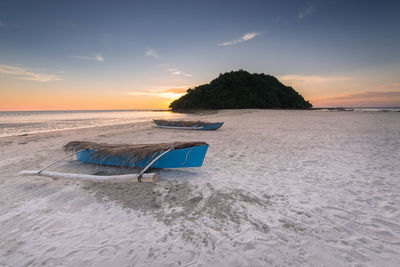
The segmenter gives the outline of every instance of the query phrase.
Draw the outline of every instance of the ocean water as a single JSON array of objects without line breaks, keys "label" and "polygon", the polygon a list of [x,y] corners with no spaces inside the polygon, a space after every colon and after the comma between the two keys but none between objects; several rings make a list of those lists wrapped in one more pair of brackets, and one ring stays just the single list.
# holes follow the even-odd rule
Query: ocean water
[{"label": "ocean water", "polygon": [[140,122],[157,118],[162,118],[167,119],[185,116],[182,114],[174,113],[170,111],[144,110],[122,110],[110,111],[100,110],[98,111],[8,111],[0,112],[0,137],[35,133],[78,128],[83,128],[119,124],[135,122]]}]

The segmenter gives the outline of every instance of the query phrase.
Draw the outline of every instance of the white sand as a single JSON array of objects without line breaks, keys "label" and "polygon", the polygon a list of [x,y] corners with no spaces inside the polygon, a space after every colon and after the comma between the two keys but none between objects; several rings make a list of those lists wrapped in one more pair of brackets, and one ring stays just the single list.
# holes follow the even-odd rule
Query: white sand
[{"label": "white sand", "polygon": [[[38,265],[58,266],[280,266],[284,265],[305,266],[400,266],[400,112],[265,111],[242,110],[226,111],[200,118],[205,120],[225,122],[224,126],[216,132],[183,131],[152,128],[150,122],[36,134],[24,136],[0,138],[0,265],[11,266]],[[61,147],[70,140],[83,140],[113,143],[138,143],[199,140],[208,142],[210,146],[203,167],[159,171],[160,181],[155,185],[140,183],[95,183],[54,180],[44,177],[26,177],[16,175],[22,170],[37,169],[64,155]],[[84,164],[68,160],[50,170],[86,173],[111,173],[115,169]],[[117,170],[119,174],[127,170]]]}]

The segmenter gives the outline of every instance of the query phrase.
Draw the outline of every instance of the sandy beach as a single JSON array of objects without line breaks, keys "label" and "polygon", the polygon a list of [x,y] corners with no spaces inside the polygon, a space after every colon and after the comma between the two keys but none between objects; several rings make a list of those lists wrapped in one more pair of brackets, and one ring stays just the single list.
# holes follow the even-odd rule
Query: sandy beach
[{"label": "sandy beach", "polygon": [[[196,117],[207,121],[224,121],[224,126],[217,131],[184,131],[153,128],[151,121],[71,130],[58,131],[0,138],[0,265],[7,266],[289,266],[399,266],[400,259],[400,112],[359,112],[252,110],[223,110],[217,113]],[[19,171],[37,169],[67,154],[61,149],[66,142],[77,140],[111,143],[151,143],[181,141],[204,141],[210,144],[203,166],[199,168],[158,170],[159,180],[156,184],[144,183],[78,182],[35,176],[18,176]],[[91,174],[127,173],[131,170],[89,165],[68,159],[50,170]]]}]

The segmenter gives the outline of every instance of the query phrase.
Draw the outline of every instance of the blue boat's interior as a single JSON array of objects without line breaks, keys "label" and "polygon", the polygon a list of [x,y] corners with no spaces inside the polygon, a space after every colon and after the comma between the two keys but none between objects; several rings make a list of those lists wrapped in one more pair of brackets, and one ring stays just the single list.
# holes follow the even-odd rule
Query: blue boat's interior
[{"label": "blue boat's interior", "polygon": [[[202,145],[198,146],[190,147],[188,148],[178,149],[170,151],[157,160],[151,167],[154,168],[175,168],[194,167],[198,167],[202,166],[208,147],[208,145]],[[143,159],[140,159],[133,162],[129,160],[127,162],[126,157],[122,156],[96,156],[95,151],[93,150],[85,150],[77,153],[77,159],[83,162],[102,165],[124,167],[139,167],[144,168],[155,158],[162,153],[154,154]]]},{"label": "blue boat's interior", "polygon": [[158,124],[156,120],[155,123],[160,127],[171,127],[182,128],[199,127],[197,130],[215,130],[219,128],[223,125],[223,122],[219,122],[206,124],[195,124],[191,126],[182,126],[180,123],[171,121],[170,123],[165,125],[163,124]]}]

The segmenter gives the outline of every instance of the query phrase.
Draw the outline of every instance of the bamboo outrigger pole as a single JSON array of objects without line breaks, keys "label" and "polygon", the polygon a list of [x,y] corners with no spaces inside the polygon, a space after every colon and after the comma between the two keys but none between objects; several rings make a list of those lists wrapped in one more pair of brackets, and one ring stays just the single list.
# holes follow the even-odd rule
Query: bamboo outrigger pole
[{"label": "bamboo outrigger pole", "polygon": [[[120,181],[139,182],[137,174],[113,175],[108,176],[100,175],[79,174],[71,173],[66,173],[46,171],[38,172],[40,171],[24,171],[20,172],[20,175],[37,175],[51,177],[57,179],[83,180],[86,181],[113,181],[118,182]],[[157,173],[146,173],[142,175],[140,182],[156,182],[158,178]]]},{"label": "bamboo outrigger pole", "polygon": [[49,164],[43,168],[39,170],[29,171],[24,171],[20,172],[20,175],[38,175],[50,177],[57,179],[85,180],[88,181],[128,181],[135,182],[133,181],[142,182],[156,182],[158,178],[158,173],[144,173],[149,168],[160,158],[172,150],[174,149],[170,148],[159,155],[150,162],[138,175],[134,174],[116,175],[105,176],[84,174],[66,173],[45,171],[44,170],[63,160],[68,157],[72,156],[78,152],[85,150],[85,149],[80,150],[59,159]]}]

